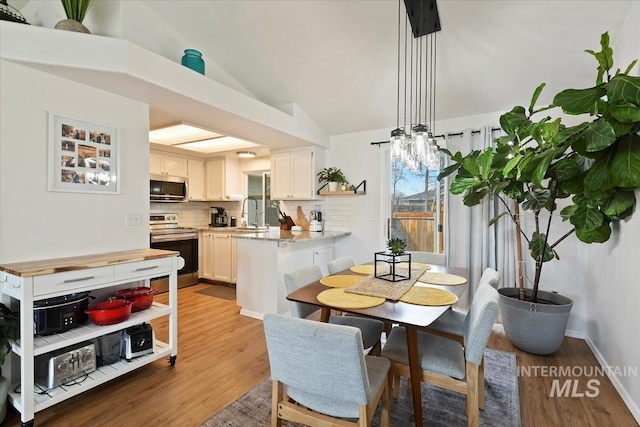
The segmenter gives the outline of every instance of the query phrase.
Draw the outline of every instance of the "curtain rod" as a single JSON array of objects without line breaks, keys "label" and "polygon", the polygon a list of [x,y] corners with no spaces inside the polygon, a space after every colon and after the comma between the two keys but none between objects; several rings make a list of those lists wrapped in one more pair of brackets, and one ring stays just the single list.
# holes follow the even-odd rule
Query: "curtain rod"
[{"label": "curtain rod", "polygon": [[[464,135],[464,131],[460,131],[460,132],[442,134],[438,135],[435,135],[434,138],[441,138],[446,139],[446,138],[450,139],[455,136],[462,136]],[[374,145],[378,145],[390,143],[390,141],[380,141],[378,142],[372,142],[369,144]],[[476,129],[471,131],[471,134],[478,134],[482,131],[480,129]],[[499,127],[495,128],[491,128],[492,133],[493,132],[501,130],[501,129],[502,128]]]}]

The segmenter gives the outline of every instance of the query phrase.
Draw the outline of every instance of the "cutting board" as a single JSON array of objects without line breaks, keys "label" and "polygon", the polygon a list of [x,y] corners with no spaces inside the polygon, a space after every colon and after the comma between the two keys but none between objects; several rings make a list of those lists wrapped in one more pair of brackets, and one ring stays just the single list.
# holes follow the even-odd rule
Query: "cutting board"
[{"label": "cutting board", "polygon": [[296,225],[301,226],[303,231],[308,231],[309,229],[309,223],[306,218],[303,211],[302,210],[301,206],[297,206],[297,212]]}]

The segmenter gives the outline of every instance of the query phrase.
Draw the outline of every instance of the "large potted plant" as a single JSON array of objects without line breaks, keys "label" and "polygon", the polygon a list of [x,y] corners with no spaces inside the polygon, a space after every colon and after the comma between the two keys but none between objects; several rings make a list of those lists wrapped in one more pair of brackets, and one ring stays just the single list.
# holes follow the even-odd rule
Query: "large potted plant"
[{"label": "large potted plant", "polygon": [[[2,303],[0,303],[0,368],[4,363],[5,357],[11,350],[11,343],[15,343],[18,338],[18,316]],[[9,384],[5,377],[0,376],[0,423],[2,423],[6,415],[8,390]]]},{"label": "large potted plant", "polygon": [[317,175],[319,183],[323,183],[324,182],[328,183],[329,191],[338,191],[338,185],[343,183],[347,183],[347,180],[345,176],[339,168],[330,167],[322,169]]},{"label": "large potted plant", "polygon": [[[640,77],[629,75],[637,61],[632,62],[624,71],[613,71],[613,52],[610,46],[608,32],[601,35],[600,52],[588,51],[598,61],[596,86],[586,89],[569,89],[561,91],[554,97],[552,105],[536,109],[538,98],[545,85],[541,84],[534,92],[528,109],[518,105],[500,117],[500,125],[506,135],[496,139],[492,147],[464,155],[443,150],[453,162],[439,175],[439,179],[458,171],[450,186],[451,194],[462,194],[464,205],[475,206],[486,198],[496,198],[503,202],[506,211],[489,221],[490,226],[503,216],[515,222],[517,231],[526,241],[536,267],[531,289],[500,288],[503,323],[507,336],[516,347],[535,354],[552,354],[563,342],[572,301],[560,295],[538,290],[544,263],[560,258],[556,250],[558,244],[573,234],[583,243],[601,243],[610,239],[612,222],[631,216],[636,203],[635,190],[640,187]],[[549,233],[560,199],[565,199],[559,216],[571,224],[570,231],[550,241]],[[567,115],[589,115],[588,119],[575,126],[565,126],[561,119],[539,114],[558,106]],[[520,226],[519,217],[507,203],[507,199],[512,199],[525,210],[533,213],[533,231],[527,235]]]}]

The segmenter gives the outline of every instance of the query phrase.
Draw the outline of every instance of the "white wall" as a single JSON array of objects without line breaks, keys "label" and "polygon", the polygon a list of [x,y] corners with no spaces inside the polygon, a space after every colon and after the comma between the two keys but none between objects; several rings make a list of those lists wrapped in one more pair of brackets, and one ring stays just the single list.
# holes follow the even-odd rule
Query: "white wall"
[{"label": "white wall", "polygon": [[[639,324],[638,305],[640,298],[640,287],[637,282],[640,275],[640,265],[638,261],[638,236],[640,236],[640,213],[637,205],[634,214],[630,220],[624,221],[614,228],[611,239],[603,245],[594,245],[589,248],[587,270],[588,278],[588,318],[586,331],[587,341],[602,365],[621,367],[627,366],[640,367],[640,342],[637,329]],[[635,2],[632,6],[619,36],[612,40],[614,55],[615,67],[625,69],[630,62],[640,56],[640,3]],[[634,415],[640,424],[640,379],[632,376],[627,377],[622,376],[610,378]],[[640,65],[636,65],[632,75],[640,75]],[[636,199],[640,201],[640,191],[636,191]]]},{"label": "white wall", "polygon": [[[2,95],[0,107],[0,263],[61,257],[148,247],[148,228],[145,220],[142,226],[125,227],[125,212],[138,212],[144,220],[148,215],[148,106],[144,104],[15,64],[1,59],[0,64],[0,91]],[[49,192],[47,188],[48,111],[64,117],[110,125],[117,127],[120,156],[120,194],[114,195]]]}]

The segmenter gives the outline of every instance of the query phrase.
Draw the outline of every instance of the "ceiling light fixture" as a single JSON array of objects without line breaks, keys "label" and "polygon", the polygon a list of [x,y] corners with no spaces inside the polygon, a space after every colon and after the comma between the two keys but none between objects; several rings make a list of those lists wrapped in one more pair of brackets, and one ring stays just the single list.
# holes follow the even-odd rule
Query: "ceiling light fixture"
[{"label": "ceiling light fixture", "polygon": [[[404,0],[406,13],[404,28],[404,66],[403,97],[402,102],[400,97],[401,29],[401,6],[402,0],[398,0],[398,51],[397,118],[396,127],[391,133],[392,155],[395,160],[401,161],[413,170],[420,170],[423,164],[429,169],[437,169],[439,165],[436,142],[433,136],[435,117],[436,46],[436,32],[441,29],[435,0]],[[401,102],[404,108],[403,126],[400,126],[399,114]],[[409,30],[409,20],[414,38],[407,43],[407,34]],[[405,114],[409,104],[409,117]],[[407,79],[407,68],[409,68],[409,79]]]},{"label": "ceiling light fixture", "polygon": [[181,123],[179,124],[170,126],[150,131],[149,134],[149,142],[165,145],[174,145],[198,141],[222,137],[223,135],[206,129],[185,123]]},{"label": "ceiling light fixture", "polygon": [[252,158],[256,156],[256,153],[251,151],[239,151],[235,153],[241,158]]}]

